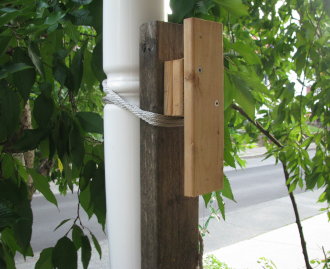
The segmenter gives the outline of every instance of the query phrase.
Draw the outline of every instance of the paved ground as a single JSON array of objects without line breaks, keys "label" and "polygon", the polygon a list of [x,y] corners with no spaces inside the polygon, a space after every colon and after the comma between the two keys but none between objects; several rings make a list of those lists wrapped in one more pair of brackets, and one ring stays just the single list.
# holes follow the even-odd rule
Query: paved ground
[{"label": "paved ground", "polygon": [[[290,200],[287,196],[281,198],[246,207],[241,208],[237,210],[226,213],[226,221],[216,222],[218,221],[212,221],[209,226],[209,233],[205,238],[205,252],[211,252],[223,247],[240,242],[282,227],[294,223],[295,220]],[[321,193],[320,191],[296,194],[295,196],[299,208],[301,220],[303,220],[320,214],[320,209],[325,206],[315,202]],[[330,236],[330,228],[329,230],[329,238]],[[200,221],[205,221],[205,217],[204,219]]]},{"label": "paved ground", "polygon": [[[273,261],[278,269],[301,269],[306,268],[302,254],[299,235],[295,224],[289,225],[241,242],[222,248],[210,253],[214,255],[220,260],[227,263],[232,269],[259,269],[266,268],[257,263],[259,258],[264,257]],[[303,223],[303,227],[310,259],[323,258],[322,246],[326,250],[330,249],[330,227],[326,213],[304,220]],[[323,268],[320,266],[313,266],[313,268]]]}]

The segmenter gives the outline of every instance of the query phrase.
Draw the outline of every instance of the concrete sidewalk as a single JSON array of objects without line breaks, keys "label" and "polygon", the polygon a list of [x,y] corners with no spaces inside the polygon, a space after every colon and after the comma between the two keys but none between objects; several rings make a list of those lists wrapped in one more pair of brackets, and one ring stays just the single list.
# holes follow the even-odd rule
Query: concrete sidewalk
[{"label": "concrete sidewalk", "polygon": [[[205,256],[214,254],[220,261],[227,263],[229,267],[236,269],[259,269],[264,268],[256,262],[259,258],[264,257],[274,262],[278,269],[298,269],[306,268],[301,250],[300,239],[296,225],[297,224],[292,224],[286,226],[241,242],[228,246],[206,254]],[[326,252],[330,250],[330,223],[329,225],[327,214],[324,213],[305,220],[302,223],[308,250],[310,256],[310,260],[318,258],[323,260],[324,256],[322,249],[323,246]],[[322,268],[321,266],[312,268]]]}]

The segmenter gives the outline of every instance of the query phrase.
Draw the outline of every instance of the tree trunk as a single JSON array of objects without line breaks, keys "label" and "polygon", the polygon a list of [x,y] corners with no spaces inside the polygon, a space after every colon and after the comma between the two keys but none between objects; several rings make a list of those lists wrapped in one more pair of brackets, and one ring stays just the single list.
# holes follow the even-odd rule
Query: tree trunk
[{"label": "tree trunk", "polygon": [[[28,100],[24,108],[22,116],[21,121],[22,130],[31,129],[32,129],[31,109],[29,104]],[[27,169],[28,168],[33,168],[34,166],[35,152],[34,150],[32,151],[28,151],[23,153],[23,157],[24,161],[23,165],[25,165]],[[35,191],[35,188],[33,182],[33,178],[29,174],[27,181],[28,190],[29,194],[29,199],[32,200],[33,195]]]}]

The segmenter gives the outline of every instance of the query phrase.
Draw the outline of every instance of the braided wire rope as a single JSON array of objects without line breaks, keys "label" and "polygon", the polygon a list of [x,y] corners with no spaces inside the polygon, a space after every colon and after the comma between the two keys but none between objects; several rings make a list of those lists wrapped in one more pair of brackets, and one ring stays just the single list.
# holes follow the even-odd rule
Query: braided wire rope
[{"label": "braided wire rope", "polygon": [[170,128],[177,127],[181,127],[184,125],[184,121],[182,117],[178,117],[168,116],[143,110],[137,106],[131,104],[126,101],[115,92],[107,86],[106,80],[102,82],[103,88],[106,92],[107,96],[103,98],[104,103],[108,104],[112,104],[116,105],[121,108],[132,113],[132,114],[153,126]]}]

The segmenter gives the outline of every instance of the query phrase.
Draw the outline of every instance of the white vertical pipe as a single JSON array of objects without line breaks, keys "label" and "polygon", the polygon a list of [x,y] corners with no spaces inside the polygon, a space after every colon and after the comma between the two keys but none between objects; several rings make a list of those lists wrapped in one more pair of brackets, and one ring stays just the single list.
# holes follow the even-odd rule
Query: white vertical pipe
[{"label": "white vertical pipe", "polygon": [[[107,217],[107,228],[110,252],[110,269],[141,269],[141,244],[140,221],[140,125],[139,120],[129,113],[113,105],[106,105],[104,109],[105,169],[106,175]],[[157,20],[164,20],[164,7],[163,0],[103,0],[103,67],[106,74],[108,87],[115,91],[130,103],[139,104],[139,28],[142,23]]]}]

